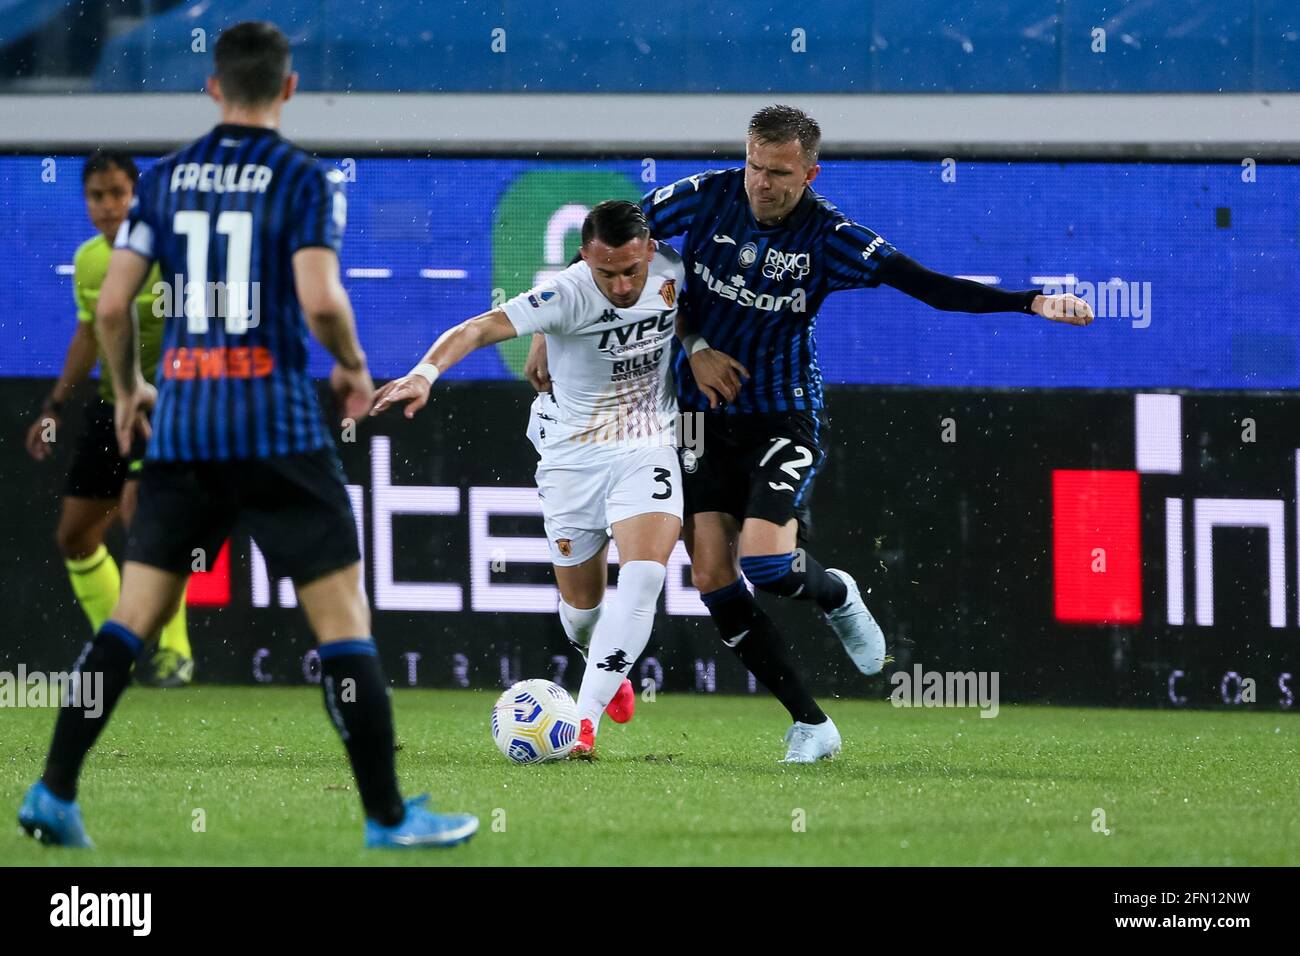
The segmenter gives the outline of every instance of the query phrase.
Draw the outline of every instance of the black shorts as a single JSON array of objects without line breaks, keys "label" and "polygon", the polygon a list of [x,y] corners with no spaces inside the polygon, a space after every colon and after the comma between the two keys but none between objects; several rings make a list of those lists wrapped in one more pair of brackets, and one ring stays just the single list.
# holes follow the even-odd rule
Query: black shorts
[{"label": "black shorts", "polygon": [[354,519],[341,465],[332,447],[303,455],[229,461],[170,462],[146,461],[142,472],[137,510],[128,533],[126,559],[183,575],[206,566],[195,563],[201,559],[211,562],[238,522],[251,535],[263,553],[273,577],[289,577],[299,586],[360,560]]},{"label": "black shorts", "polygon": [[97,396],[87,404],[83,422],[75,444],[72,460],[64,487],[64,496],[94,499],[116,500],[120,498],[125,481],[139,477],[146,441],[138,435],[130,458],[124,459],[119,455],[114,422],[114,406]]},{"label": "black shorts", "polygon": [[823,410],[746,414],[704,412],[702,455],[684,446],[681,450],[686,515],[714,511],[730,514],[740,521],[752,516],[784,526],[792,517],[798,519],[800,536],[806,540],[811,536],[810,498],[814,479],[827,457],[827,422]]}]

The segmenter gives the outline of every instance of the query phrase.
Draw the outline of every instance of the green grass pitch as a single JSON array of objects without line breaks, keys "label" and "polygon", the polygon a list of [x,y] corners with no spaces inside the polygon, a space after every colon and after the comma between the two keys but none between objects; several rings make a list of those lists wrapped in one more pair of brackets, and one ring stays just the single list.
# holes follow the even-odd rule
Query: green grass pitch
[{"label": "green grass pitch", "polygon": [[502,757],[491,742],[487,723],[494,693],[461,691],[395,690],[400,772],[407,793],[430,790],[438,807],[477,812],[483,828],[469,845],[445,851],[374,852],[361,849],[362,816],[346,760],[315,688],[202,688],[174,691],[130,690],[88,763],[80,798],[88,829],[100,848],[90,854],[48,849],[20,835],[14,815],[23,791],[38,774],[54,719],[52,710],[8,709],[0,718],[0,803],[11,824],[0,829],[0,861],[12,865],[502,865],[811,864],[1290,865],[1300,864],[1300,769],[1296,717],[1287,714],[1004,707],[995,719],[980,719],[974,710],[892,708],[887,702],[831,701],[826,705],[844,736],[845,750],[836,760],[806,767],[778,766],[786,716],[770,698],[662,694],[625,727],[603,722],[598,761],[515,767]]}]

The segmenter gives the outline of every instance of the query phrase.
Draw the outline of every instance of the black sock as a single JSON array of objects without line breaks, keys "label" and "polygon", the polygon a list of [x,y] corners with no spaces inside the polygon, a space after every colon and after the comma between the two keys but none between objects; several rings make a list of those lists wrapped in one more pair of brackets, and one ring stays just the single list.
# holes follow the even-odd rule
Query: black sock
[{"label": "black sock", "polygon": [[779,634],[774,624],[758,605],[740,579],[727,586],[701,596],[724,640],[750,672],[785,706],[793,720],[810,724],[821,724],[827,717],[806,689],[798,675],[786,660]]},{"label": "black sock", "polygon": [[829,612],[842,606],[847,598],[847,587],[841,579],[828,573],[824,567],[805,551],[795,553],[742,557],[740,562],[745,577],[761,590],[784,597],[814,600],[823,611]]},{"label": "black sock", "polygon": [[342,739],[350,760],[366,816],[386,827],[402,821],[405,813],[395,772],[395,739],[389,694],[373,641],[367,637],[323,644],[318,649],[326,710]]},{"label": "black sock", "polygon": [[63,800],[75,800],[79,775],[85,757],[109,719],[118,700],[130,681],[131,668],[143,645],[139,637],[118,622],[108,621],[99,630],[75,668],[81,684],[80,699],[65,699],[61,704],[42,780],[53,794]]}]

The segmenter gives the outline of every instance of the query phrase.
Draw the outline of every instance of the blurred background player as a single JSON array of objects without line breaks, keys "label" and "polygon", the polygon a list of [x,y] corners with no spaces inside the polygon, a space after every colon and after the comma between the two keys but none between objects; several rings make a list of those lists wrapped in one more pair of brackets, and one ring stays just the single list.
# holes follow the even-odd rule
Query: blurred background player
[{"label": "blurred background player", "polygon": [[[290,576],[317,641],[325,706],[347,749],[366,817],[366,847],[452,846],[473,836],[479,821],[470,814],[434,814],[424,806],[427,796],[402,801],[395,771],[395,743],[389,691],[370,631],[369,608],[360,589],[359,547],[342,470],[307,371],[308,328],[337,361],[329,380],[345,415],[358,417],[372,405],[373,385],[356,333],[352,308],[340,280],[338,255],[347,218],[341,175],[279,136],[280,110],[297,88],[286,37],[269,22],[235,24],[220,35],[208,91],[221,107],[222,122],[197,141],[160,161],[143,176],[131,212],[119,234],[97,307],[98,334],[114,381],[117,442],[125,454],[137,432],[150,432],[145,412],[155,400],[154,388],[140,377],[129,307],[156,261],[165,275],[184,278],[185,315],[166,322],[161,382],[118,603],[79,663],[79,672],[103,677],[101,712],[80,709],[70,700],[60,709],[43,777],[27,793],[19,812],[20,826],[44,842],[89,847],[75,795],[81,766],[125,688],[131,665],[181,600],[195,550],[214,555],[239,519],[248,527],[276,576]],[[210,295],[218,282],[227,291],[223,309],[213,309]]]},{"label": "blurred background player", "polygon": [[940,310],[978,313],[1023,312],[1083,326],[1093,318],[1086,302],[1071,295],[1048,297],[1035,290],[1011,292],[930,271],[899,252],[877,234],[851,220],[809,187],[819,172],[820,127],[809,115],[780,104],[759,110],[749,122],[745,166],[695,175],[645,195],[642,202],[655,238],[679,237],[692,292],[681,315],[687,333],[675,362],[681,409],[704,412],[705,455],[683,457],[686,503],[685,541],[691,556],[693,580],[722,638],[759,682],[776,695],[792,716],[785,762],[807,763],[836,754],[841,737],[787,660],[778,631],[740,579],[743,574],[759,591],[816,604],[863,675],[879,674],[885,662],[885,639],[850,573],[822,566],[798,541],[809,539],[809,500],[814,478],[826,461],[828,428],[814,338],[816,314],[831,292],[888,284]]},{"label": "blurred background player", "polygon": [[[133,159],[125,153],[99,149],[83,165],[82,182],[88,216],[99,233],[79,246],[74,259],[73,283],[78,325],[69,344],[62,372],[26,436],[26,449],[38,462],[51,459],[68,399],[100,362],[98,395],[87,403],[66,481],[56,536],[75,595],[95,633],[104,622],[118,599],[120,583],[119,569],[103,540],[116,517],[127,527],[134,512],[144,448],[140,440],[128,456],[120,455],[114,429],[112,377],[95,340],[95,310],[116,235],[131,205],[139,174]],[[184,599],[164,626],[155,652],[137,663],[134,676],[144,685],[166,687],[185,685],[193,679],[193,663],[187,628]],[[140,367],[148,383],[154,383],[159,360],[164,319],[153,311],[160,274],[155,263],[133,304],[139,333]]]},{"label": "blurred background player", "polygon": [[[541,285],[443,333],[412,372],[380,389],[372,415],[405,400],[408,419],[424,406],[436,377],[476,349],[522,335],[544,334],[548,347],[550,387],[534,399],[527,433],[541,458],[535,475],[560,597],[559,613],[570,642],[586,657],[586,667],[578,698],[580,732],[574,755],[591,754],[602,711],[621,723],[631,718],[636,696],[626,675],[648,643],[669,559],[681,532],[682,495],[676,439],[676,403],[670,376],[670,362],[684,275],[680,257],[669,247],[653,242],[640,207],[624,200],[597,203],[582,223],[580,259]],[[610,533],[617,546],[620,565],[616,598],[605,604]]]}]

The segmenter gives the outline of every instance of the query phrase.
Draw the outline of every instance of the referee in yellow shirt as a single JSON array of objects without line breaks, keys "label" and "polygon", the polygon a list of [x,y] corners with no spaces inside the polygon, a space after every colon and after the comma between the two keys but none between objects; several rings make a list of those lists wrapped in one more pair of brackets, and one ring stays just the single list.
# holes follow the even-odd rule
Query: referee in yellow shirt
[{"label": "referee in yellow shirt", "polygon": [[[120,582],[118,567],[104,544],[105,533],[117,516],[128,526],[135,507],[138,475],[144,454],[143,441],[129,459],[120,457],[114,428],[113,391],[107,364],[101,360],[98,395],[87,407],[66,482],[56,537],[77,599],[89,619],[92,634],[103,624],[117,602]],[[27,451],[39,462],[50,459],[61,426],[65,403],[75,388],[88,378],[100,357],[94,329],[95,311],[101,285],[106,274],[115,236],[129,209],[139,173],[130,155],[101,149],[87,159],[81,176],[88,214],[98,233],[79,247],[74,260],[74,286],[78,324],[68,348],[63,370],[26,438]],[[193,666],[183,598],[176,612],[163,629],[155,655],[136,664],[138,682],[161,687],[186,685],[192,680]],[[152,384],[158,367],[164,319],[153,314],[154,287],[161,280],[156,263],[136,301],[141,369]]]}]

